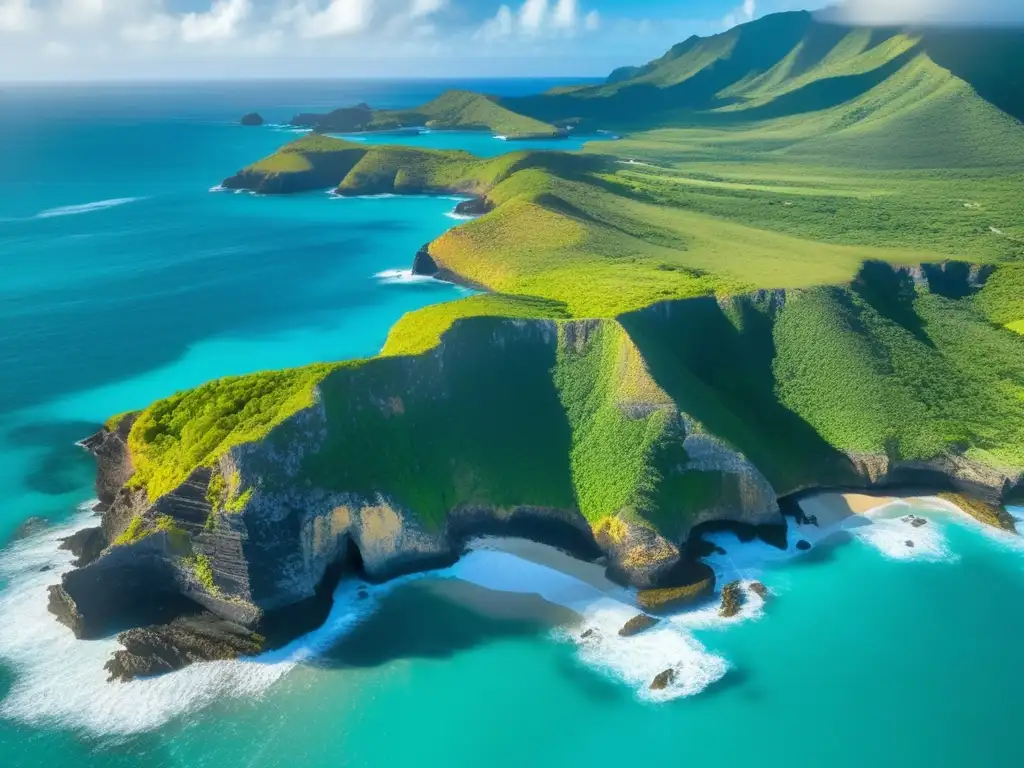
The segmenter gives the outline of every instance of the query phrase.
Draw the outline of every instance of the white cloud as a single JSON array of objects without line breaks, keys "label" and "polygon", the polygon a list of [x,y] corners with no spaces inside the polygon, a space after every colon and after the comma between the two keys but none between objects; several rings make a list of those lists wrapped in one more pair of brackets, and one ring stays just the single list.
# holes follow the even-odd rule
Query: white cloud
[{"label": "white cloud", "polygon": [[191,43],[232,39],[237,36],[240,27],[252,10],[251,0],[215,0],[208,11],[204,13],[189,12],[181,18],[181,34],[184,41]]},{"label": "white cloud", "polygon": [[[367,29],[374,16],[374,0],[329,0],[325,7],[316,6],[312,11],[305,2],[301,2],[284,13],[283,17],[291,20],[301,37],[314,39],[339,37],[353,34]],[[430,0],[418,0],[421,5]]]},{"label": "white cloud", "polygon": [[484,23],[478,30],[474,36],[476,38],[488,42],[510,37],[514,31],[514,22],[512,12],[508,5],[501,5],[495,16]]},{"label": "white cloud", "polygon": [[518,13],[518,22],[521,29],[526,34],[531,35],[539,33],[544,25],[548,12],[548,0],[525,0]]},{"label": "white cloud", "polygon": [[846,0],[846,2],[829,9],[822,14],[844,22],[860,24],[902,24],[906,23],[965,24],[1017,23],[1024,22],[1024,4],[1018,0]]},{"label": "white cloud", "polygon": [[731,11],[722,18],[722,26],[728,29],[740,24],[753,20],[756,14],[756,0],[744,0],[743,4]]},{"label": "white cloud", "polygon": [[558,0],[553,10],[551,22],[552,26],[559,29],[574,29],[578,21],[578,12],[576,0]]},{"label": "white cloud", "polygon": [[490,41],[517,36],[524,38],[536,38],[558,36],[572,36],[581,28],[588,32],[597,30],[600,26],[600,14],[595,10],[591,10],[581,19],[581,12],[577,0],[555,0],[554,5],[550,5],[548,0],[525,0],[516,13],[507,5],[500,6],[495,16],[485,22],[477,31],[475,38]]},{"label": "white cloud", "polygon": [[412,19],[419,19],[427,17],[436,13],[444,8],[447,4],[447,0],[412,0],[409,15]]},{"label": "white cloud", "polygon": [[23,32],[32,28],[36,20],[36,12],[30,5],[29,0],[0,0],[0,32]]}]

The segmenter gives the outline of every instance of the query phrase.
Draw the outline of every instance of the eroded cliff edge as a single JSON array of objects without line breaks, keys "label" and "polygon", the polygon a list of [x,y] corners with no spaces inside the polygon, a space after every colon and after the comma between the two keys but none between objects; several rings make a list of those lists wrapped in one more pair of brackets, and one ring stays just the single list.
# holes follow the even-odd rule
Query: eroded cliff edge
[{"label": "eroded cliff edge", "polygon": [[[476,316],[454,321],[428,352],[222,380],[168,399],[101,432],[85,443],[99,458],[98,493],[106,506],[101,533],[110,544],[97,560],[65,575],[50,597],[52,609],[82,637],[173,619],[201,608],[244,629],[261,631],[288,610],[315,604],[346,569],[377,580],[453,562],[469,537],[482,533],[510,533],[561,546],[585,558],[605,557],[611,575],[641,589],[680,585],[703,575],[692,567],[695,528],[724,522],[766,531],[782,523],[778,498],[814,487],[952,489],[994,508],[1021,487],[1019,422],[1005,416],[988,432],[993,401],[975,391],[993,380],[964,384],[962,359],[954,376],[959,392],[938,381],[935,392],[909,388],[895,369],[894,354],[914,350],[916,371],[969,351],[958,339],[1010,339],[1007,358],[980,344],[987,369],[1010,379],[1024,375],[1015,356],[1023,340],[957,315],[967,306],[932,291],[949,270],[899,270],[867,268],[852,286],[668,302],[612,320],[521,319]],[[929,322],[927,335],[895,310],[904,301]],[[879,291],[896,291],[896,304],[879,298]]]}]

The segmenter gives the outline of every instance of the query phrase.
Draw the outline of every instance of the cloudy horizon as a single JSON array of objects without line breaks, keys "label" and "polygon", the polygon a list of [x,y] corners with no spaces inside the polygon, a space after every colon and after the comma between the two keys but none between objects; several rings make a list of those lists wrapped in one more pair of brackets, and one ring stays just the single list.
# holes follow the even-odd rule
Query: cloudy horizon
[{"label": "cloudy horizon", "polygon": [[[265,78],[460,78],[514,76],[599,76],[620,65],[643,63],[691,34],[709,35],[773,12],[825,6],[826,2],[787,0],[651,0],[629,3],[604,0],[255,0],[0,0],[0,80],[7,82],[47,80],[153,80]],[[986,0],[852,0],[834,14],[840,21],[866,24],[915,22],[960,23],[988,19],[996,23],[1024,19],[1024,0],[1008,3]]]}]

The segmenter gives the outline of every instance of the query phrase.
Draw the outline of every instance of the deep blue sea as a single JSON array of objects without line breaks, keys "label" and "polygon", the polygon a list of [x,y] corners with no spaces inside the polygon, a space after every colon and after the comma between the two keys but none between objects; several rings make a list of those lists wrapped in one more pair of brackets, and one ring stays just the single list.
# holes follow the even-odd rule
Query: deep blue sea
[{"label": "deep blue sea", "polygon": [[[738,618],[721,620],[711,608],[686,613],[627,643],[615,631],[632,614],[626,593],[596,587],[551,567],[555,554],[514,554],[484,545],[450,570],[375,588],[370,602],[351,600],[356,584],[342,583],[325,627],[258,660],[201,665],[155,680],[108,685],[102,667],[116,641],[78,642],[47,614],[45,592],[70,559],[56,548],[59,537],[90,523],[92,461],[75,444],[107,417],[218,376],[375,354],[393,322],[408,310],[465,295],[458,288],[407,276],[415,250],[453,225],[453,198],[332,199],[325,191],[283,198],[211,191],[223,178],[297,136],[283,125],[292,114],[366,101],[380,107],[412,107],[453,86],[516,95],[544,90],[558,81],[283,83],[6,87],[0,97],[0,486],[0,766],[230,766],[547,767],[614,765],[829,766],[1024,766],[1024,741],[1018,732],[1024,689],[1018,642],[1024,635],[1024,545],[934,505],[915,508],[932,522],[912,531],[900,519],[907,506],[890,507],[795,558],[722,537],[726,554],[714,563],[723,578],[763,579],[773,593],[766,604],[752,598]],[[396,140],[494,155],[517,147],[485,135],[443,132]],[[651,677],[669,665],[682,671],[669,695],[654,697],[646,689]],[[15,541],[13,532],[31,516],[49,520],[47,529]],[[246,129],[236,119],[256,109],[270,124]],[[598,642],[579,639],[589,626],[600,630]],[[568,623],[558,604],[583,617]],[[584,137],[551,146],[578,149]]]}]

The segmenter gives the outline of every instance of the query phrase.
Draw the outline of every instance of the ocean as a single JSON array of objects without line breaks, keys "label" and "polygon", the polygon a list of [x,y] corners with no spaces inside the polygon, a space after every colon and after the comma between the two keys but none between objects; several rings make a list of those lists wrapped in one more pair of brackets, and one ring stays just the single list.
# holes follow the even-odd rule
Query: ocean
[{"label": "ocean", "polygon": [[[721,536],[720,577],[762,580],[772,592],[765,603],[751,596],[739,617],[721,620],[712,606],[677,616],[628,643],[616,631],[632,615],[627,596],[485,541],[453,568],[372,588],[370,601],[355,600],[358,583],[342,582],[326,625],[284,648],[254,660],[200,665],[154,680],[109,685],[102,668],[116,641],[78,642],[46,612],[45,589],[70,562],[56,542],[91,519],[92,460],[74,444],[109,416],[219,376],[375,354],[403,312],[465,295],[461,289],[407,274],[415,250],[453,225],[455,200],[431,197],[334,199],[324,192],[278,198],[214,191],[220,180],[298,135],[285,125],[291,114],[365,101],[380,107],[412,107],[453,86],[516,95],[544,90],[558,81],[513,80],[488,82],[191,84],[9,87],[0,95],[0,269],[0,545],[0,667],[0,766],[480,766],[578,766],[626,763],[786,766],[1016,766],[1024,764],[1024,743],[1016,730],[1024,681],[1016,642],[1024,633],[1024,545],[935,504],[914,507],[931,522],[909,534],[899,503],[795,556]],[[482,134],[441,132],[395,139],[491,156],[517,147]],[[666,696],[647,691],[651,676],[676,665],[681,679]],[[256,109],[269,121],[261,128],[240,127],[237,118]],[[14,534],[30,517],[48,521],[25,538]],[[580,638],[591,627],[599,640]]]}]

